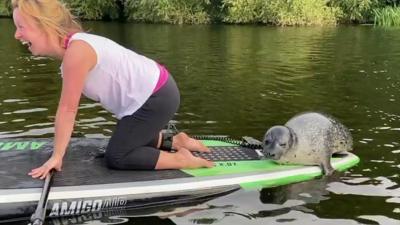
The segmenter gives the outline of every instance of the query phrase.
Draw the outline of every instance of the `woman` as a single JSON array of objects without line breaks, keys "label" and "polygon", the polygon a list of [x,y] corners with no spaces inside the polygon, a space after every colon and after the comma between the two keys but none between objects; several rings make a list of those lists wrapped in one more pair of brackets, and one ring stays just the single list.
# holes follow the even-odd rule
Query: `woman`
[{"label": "woman", "polygon": [[[184,133],[180,133],[174,136],[166,134],[161,134],[161,130],[173,116],[178,108],[180,99],[178,89],[172,77],[165,68],[154,61],[125,48],[106,38],[95,35],[84,33],[80,25],[62,3],[57,0],[12,0],[14,22],[16,27],[15,38],[27,45],[33,55],[48,56],[62,60],[62,90],[56,114],[54,148],[52,156],[41,166],[29,172],[32,177],[43,179],[51,169],[61,170],[62,162],[72,133],[80,98],[82,93],[90,99],[100,102],[104,108],[116,115],[118,120],[116,129],[113,134],[107,147],[105,156],[108,167],[116,169],[170,169],[212,167],[213,163],[204,159],[193,156],[190,151],[210,151],[201,142],[193,139]],[[175,149],[175,153],[168,150]]]}]

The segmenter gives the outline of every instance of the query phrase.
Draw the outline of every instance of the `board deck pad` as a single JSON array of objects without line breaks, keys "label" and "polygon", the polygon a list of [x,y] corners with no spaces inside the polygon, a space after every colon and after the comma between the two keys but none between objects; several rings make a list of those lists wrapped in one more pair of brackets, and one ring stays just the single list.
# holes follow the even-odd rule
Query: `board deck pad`
[{"label": "board deck pad", "polygon": [[254,149],[251,149],[238,146],[217,146],[213,147],[209,147],[211,151],[210,153],[197,152],[193,152],[193,155],[204,158],[205,159],[213,161],[235,161],[254,160],[258,160],[261,158],[260,157]]}]

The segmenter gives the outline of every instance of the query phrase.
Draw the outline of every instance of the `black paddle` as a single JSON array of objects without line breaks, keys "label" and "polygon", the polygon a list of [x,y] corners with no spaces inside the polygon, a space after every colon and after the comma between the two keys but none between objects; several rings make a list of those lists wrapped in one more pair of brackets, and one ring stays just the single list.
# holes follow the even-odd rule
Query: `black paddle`
[{"label": "black paddle", "polygon": [[46,211],[46,208],[48,200],[48,196],[49,194],[52,181],[53,173],[54,175],[54,170],[51,170],[45,179],[44,184],[39,202],[35,211],[32,215],[30,221],[29,225],[41,225],[44,223]]}]

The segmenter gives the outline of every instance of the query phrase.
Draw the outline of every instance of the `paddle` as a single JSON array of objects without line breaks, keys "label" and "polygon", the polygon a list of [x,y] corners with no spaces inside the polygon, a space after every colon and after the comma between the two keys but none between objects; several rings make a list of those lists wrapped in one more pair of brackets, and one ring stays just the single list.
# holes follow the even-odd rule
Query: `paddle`
[{"label": "paddle", "polygon": [[46,208],[48,200],[48,197],[52,181],[53,173],[54,175],[54,170],[51,170],[47,176],[44,182],[44,185],[42,191],[41,196],[36,209],[34,213],[32,214],[29,225],[42,225],[45,219]]}]

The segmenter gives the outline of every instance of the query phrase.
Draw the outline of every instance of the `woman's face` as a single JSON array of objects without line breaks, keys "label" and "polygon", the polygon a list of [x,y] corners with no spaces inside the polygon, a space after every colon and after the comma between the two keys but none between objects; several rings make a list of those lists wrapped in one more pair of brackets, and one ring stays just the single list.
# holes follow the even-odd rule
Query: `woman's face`
[{"label": "woman's face", "polygon": [[16,27],[15,38],[20,41],[25,45],[27,45],[29,49],[33,55],[38,55],[45,56],[50,55],[49,48],[50,45],[48,36],[46,32],[38,25],[34,19],[28,16],[23,13],[16,7],[13,12],[13,17],[14,23]]}]

